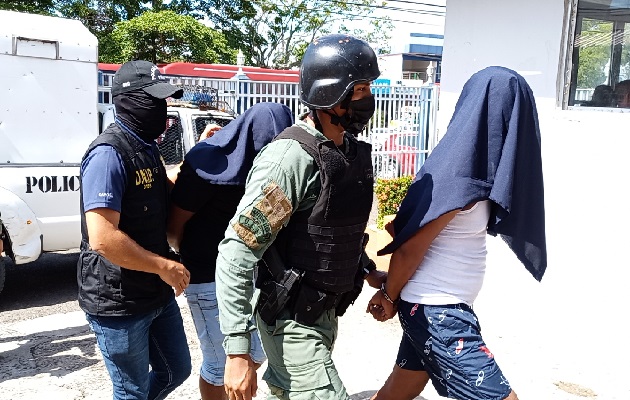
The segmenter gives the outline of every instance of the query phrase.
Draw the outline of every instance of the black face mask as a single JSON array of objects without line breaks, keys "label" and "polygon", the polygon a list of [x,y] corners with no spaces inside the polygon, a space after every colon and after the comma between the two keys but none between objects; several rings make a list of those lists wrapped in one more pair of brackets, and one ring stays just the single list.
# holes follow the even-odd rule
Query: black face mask
[{"label": "black face mask", "polygon": [[346,104],[342,104],[343,108],[347,109],[346,114],[339,116],[331,114],[331,122],[334,124],[340,125],[349,133],[355,136],[361,133],[375,112],[375,99],[371,95],[358,100],[351,100]]},{"label": "black face mask", "polygon": [[129,129],[147,143],[150,143],[159,137],[166,130],[167,110],[167,104],[165,99],[158,99],[151,96],[142,90],[135,90],[115,96],[114,101],[117,118]]}]

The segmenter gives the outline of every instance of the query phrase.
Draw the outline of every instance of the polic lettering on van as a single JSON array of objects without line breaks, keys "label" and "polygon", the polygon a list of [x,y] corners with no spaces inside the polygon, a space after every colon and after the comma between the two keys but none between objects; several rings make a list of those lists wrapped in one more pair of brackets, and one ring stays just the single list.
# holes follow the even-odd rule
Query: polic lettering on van
[{"label": "polic lettering on van", "polygon": [[38,190],[44,193],[55,192],[61,192],[78,191],[80,188],[80,176],[46,176],[36,177],[32,176],[30,177],[26,177],[26,193],[33,193],[33,190]]}]

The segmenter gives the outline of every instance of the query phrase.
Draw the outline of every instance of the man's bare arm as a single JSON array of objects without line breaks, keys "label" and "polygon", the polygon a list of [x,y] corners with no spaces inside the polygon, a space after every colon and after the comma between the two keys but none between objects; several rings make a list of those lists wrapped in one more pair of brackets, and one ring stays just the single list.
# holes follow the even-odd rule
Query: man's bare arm
[{"label": "man's bare arm", "polygon": [[182,264],[160,256],[143,248],[118,228],[121,213],[107,208],[98,208],[86,212],[86,221],[90,245],[93,250],[99,253],[111,262],[123,268],[157,274],[165,282],[175,289],[177,295],[181,294],[188,285],[190,280],[190,273]]},{"label": "man's bare arm", "polygon": [[167,238],[170,245],[178,252],[183,236],[184,226],[194,214],[194,212],[185,210],[173,204],[171,204],[168,221],[167,230]]}]

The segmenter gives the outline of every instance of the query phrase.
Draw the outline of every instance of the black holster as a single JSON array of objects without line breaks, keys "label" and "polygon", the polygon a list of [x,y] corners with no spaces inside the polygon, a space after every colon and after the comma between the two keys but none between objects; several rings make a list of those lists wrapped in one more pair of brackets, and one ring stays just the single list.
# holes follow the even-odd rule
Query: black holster
[{"label": "black holster", "polygon": [[291,297],[297,289],[303,273],[295,269],[285,269],[284,265],[275,247],[272,245],[265,253],[258,264],[257,278],[255,285],[260,291],[255,310],[259,315],[263,321],[269,325],[274,325],[278,315],[287,305]]},{"label": "black holster", "polygon": [[276,282],[272,279],[261,282],[257,286],[260,290],[260,292],[256,306],[256,310],[263,321],[269,325],[274,325],[278,315],[282,309],[286,306],[298,285],[301,275],[294,269],[285,270],[281,282]]},{"label": "black holster", "polygon": [[[304,325],[312,326],[325,311],[335,308],[335,316],[343,316],[350,305],[354,303],[362,291],[366,267],[373,262],[364,251],[362,255],[354,277],[354,284],[351,290],[341,293],[333,293],[319,289],[309,283],[308,275],[304,279],[304,272],[293,268],[287,269],[273,244],[265,253],[258,265],[258,273],[255,286],[260,289],[256,310],[263,321],[270,325],[274,324],[279,313],[285,308],[290,312],[290,318]],[[366,233],[364,240],[364,249],[368,239]]]},{"label": "black holster", "polygon": [[306,282],[302,282],[295,296],[291,309],[291,313],[292,317],[295,321],[308,326],[313,326],[319,317],[326,311],[334,308],[339,295],[332,293],[323,291],[313,287]]}]

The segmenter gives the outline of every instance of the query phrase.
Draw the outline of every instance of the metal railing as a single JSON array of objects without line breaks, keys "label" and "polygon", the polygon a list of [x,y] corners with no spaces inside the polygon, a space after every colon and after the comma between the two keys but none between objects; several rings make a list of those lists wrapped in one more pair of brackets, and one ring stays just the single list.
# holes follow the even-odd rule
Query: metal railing
[{"label": "metal railing", "polygon": [[[373,85],[372,90],[376,103],[376,111],[368,126],[358,139],[371,143],[375,178],[391,178],[407,175],[415,175],[437,142],[436,116],[438,107],[439,86],[431,85],[416,87],[396,85]],[[297,83],[271,82],[231,79],[215,79],[191,77],[173,77],[168,77],[170,83],[186,87],[196,87],[200,93],[213,97],[210,101],[217,109],[238,115],[253,105],[260,102],[275,102],[287,105],[293,112],[296,118],[308,110],[299,101],[299,89]],[[99,103],[111,103],[111,85],[113,74],[101,73],[99,80]]]}]

